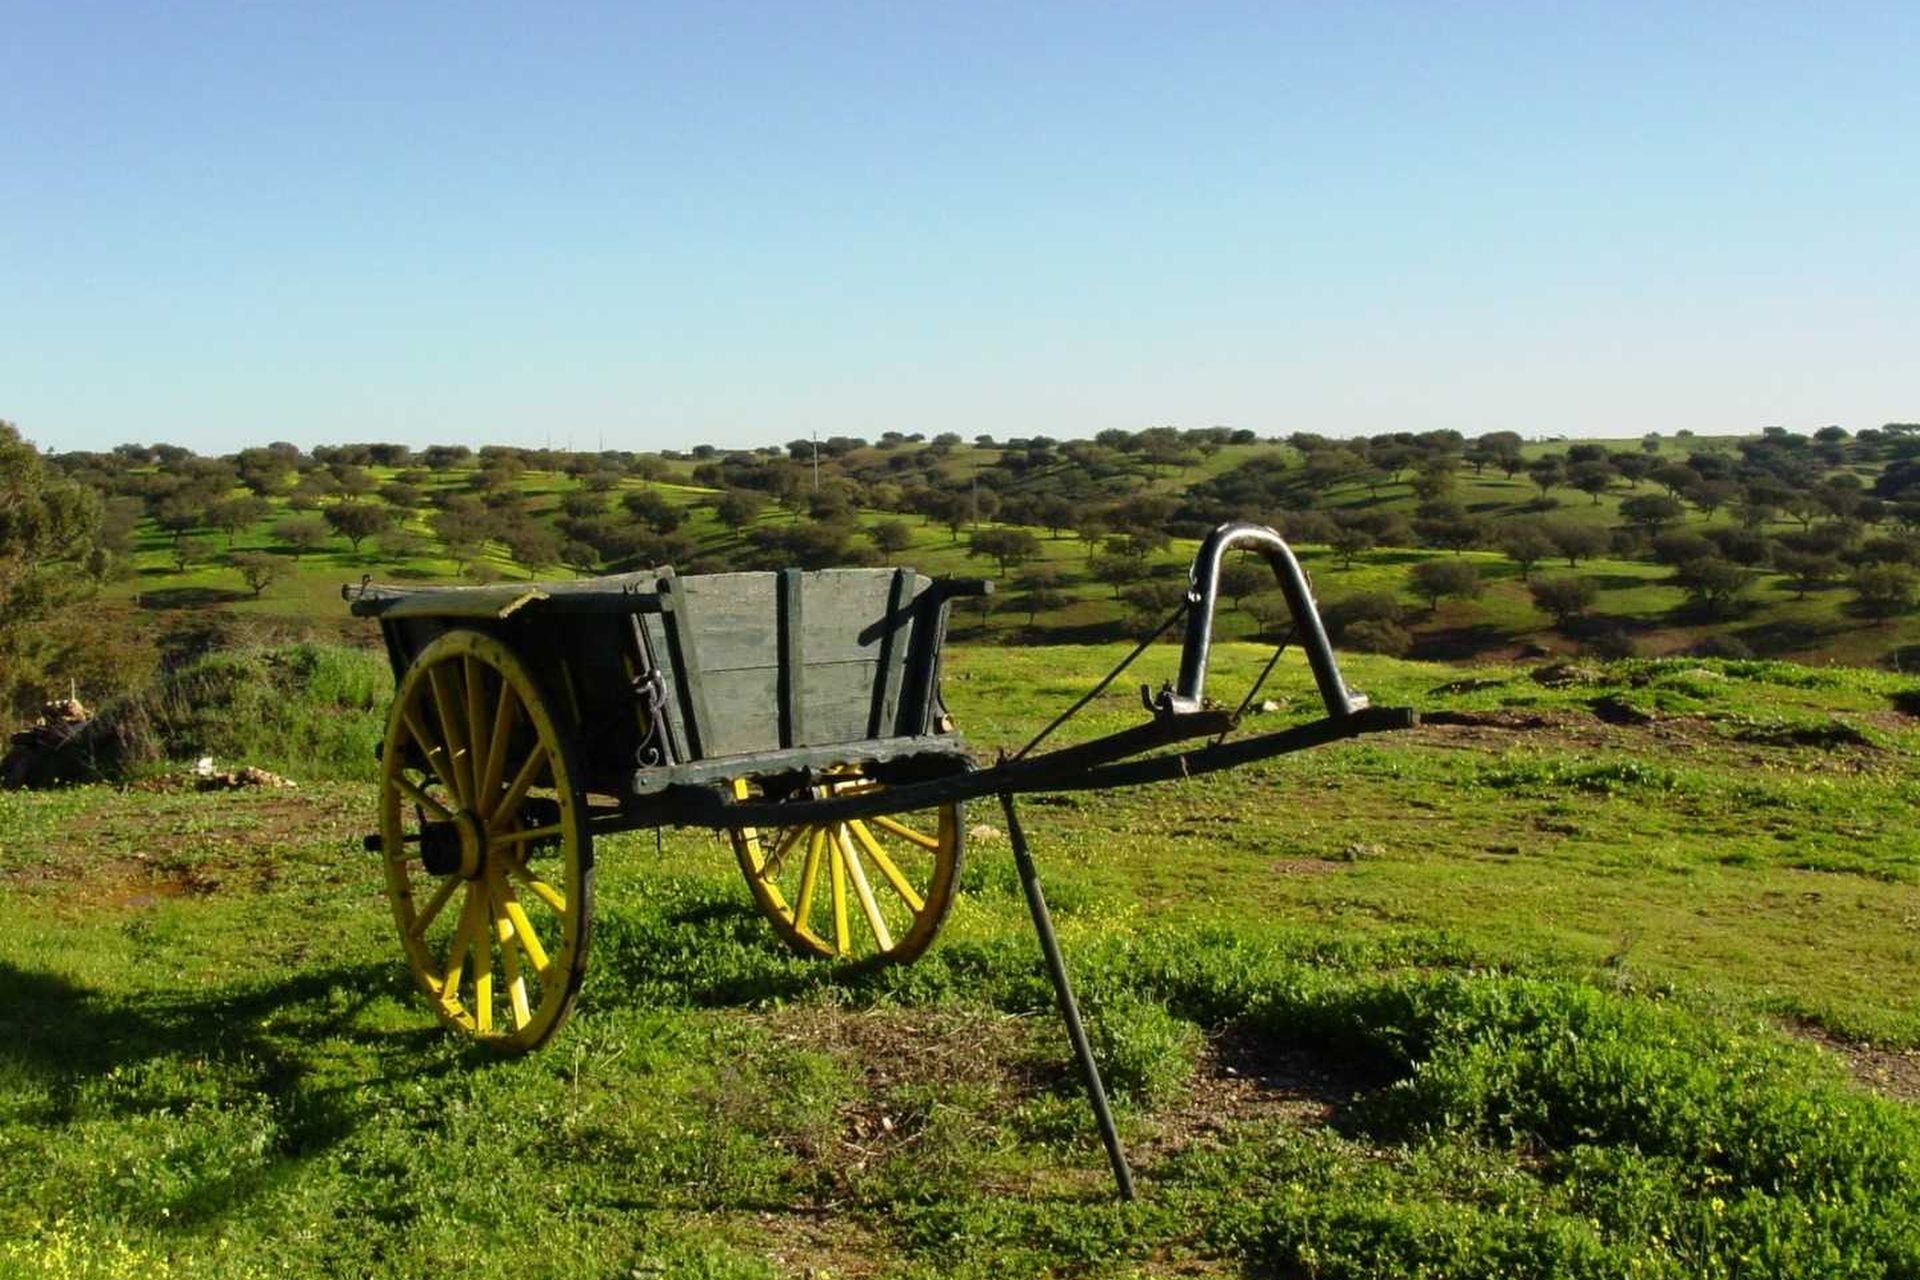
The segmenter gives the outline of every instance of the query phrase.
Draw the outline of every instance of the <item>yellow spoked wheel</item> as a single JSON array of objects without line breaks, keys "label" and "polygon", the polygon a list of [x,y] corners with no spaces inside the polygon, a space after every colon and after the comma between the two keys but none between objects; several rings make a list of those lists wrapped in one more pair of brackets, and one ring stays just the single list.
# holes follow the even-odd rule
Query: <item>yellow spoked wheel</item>
[{"label": "yellow spoked wheel", "polygon": [[[964,854],[962,807],[957,800],[920,813],[879,815],[827,824],[801,824],[774,829],[732,828],[729,833],[739,862],[760,908],[786,943],[806,954],[867,964],[912,961],[930,946],[952,905]],[[796,798],[817,798],[868,793],[883,787],[851,766]],[[732,785],[737,798],[759,798],[763,792],[753,779],[737,779]]]},{"label": "yellow spoked wheel", "polygon": [[391,710],[383,754],[380,830],[389,896],[409,966],[444,1023],[504,1052],[523,1052],[543,1044],[562,1024],[584,976],[589,941],[592,879],[591,839],[570,745],[558,732],[538,688],[521,662],[499,641],[475,631],[453,630],[432,641],[406,671]]}]

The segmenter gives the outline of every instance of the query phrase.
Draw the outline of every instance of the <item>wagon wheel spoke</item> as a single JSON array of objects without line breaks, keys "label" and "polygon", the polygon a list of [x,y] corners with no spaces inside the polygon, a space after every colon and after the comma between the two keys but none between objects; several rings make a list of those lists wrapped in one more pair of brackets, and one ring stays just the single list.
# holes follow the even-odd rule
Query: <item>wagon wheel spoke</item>
[{"label": "wagon wheel spoke", "polygon": [[519,804],[537,780],[541,771],[551,765],[546,750],[542,745],[528,755],[496,808],[487,817],[487,823],[490,831],[496,831],[512,818]]},{"label": "wagon wheel spoke", "polygon": [[396,775],[391,784],[411,802],[425,810],[435,819],[442,822],[453,821],[453,812],[402,775]]},{"label": "wagon wheel spoke", "polygon": [[524,884],[549,907],[556,913],[565,916],[567,909],[565,897],[560,891],[536,877],[522,864],[510,860],[506,865],[510,874]]},{"label": "wagon wheel spoke", "polygon": [[419,707],[410,705],[403,708],[402,715],[404,727],[428,763],[431,772],[451,796],[458,797],[459,790],[454,781],[450,756],[438,737],[426,730],[419,718]]},{"label": "wagon wheel spoke", "polygon": [[823,829],[821,839],[830,843],[829,855],[831,872],[833,937],[835,952],[842,957],[852,955],[852,936],[849,923],[847,895],[847,872],[837,832],[828,832]]},{"label": "wagon wheel spoke", "polygon": [[[543,1044],[562,1025],[584,976],[591,919],[591,836],[571,749],[538,685],[513,652],[495,638],[456,628],[426,645],[403,674],[383,753],[381,835],[389,897],[409,966],[441,1020],[453,1029],[508,1053]],[[538,852],[540,871],[530,869],[528,855]]]},{"label": "wagon wheel spoke", "polygon": [[423,938],[441,911],[463,882],[457,876],[448,876],[443,878],[424,908],[422,908],[408,927],[407,933],[414,938]]},{"label": "wagon wheel spoke", "polygon": [[546,948],[532,921],[505,880],[497,880],[493,887],[495,897],[518,951],[524,952],[536,975],[544,976],[551,964]]},{"label": "wagon wheel spoke", "polygon": [[[757,902],[779,936],[800,952],[862,964],[912,960],[929,946],[953,902],[965,837],[958,801],[918,813],[789,825],[775,832],[741,827],[730,832],[736,853]],[[830,777],[806,795],[811,798],[868,795],[885,792],[882,783],[850,769]],[[737,799],[760,798],[752,779],[739,779],[732,786]]]},{"label": "wagon wheel spoke", "polygon": [[487,725],[484,715],[486,668],[478,659],[470,655],[464,659],[461,683],[465,692],[464,715],[465,731],[468,748],[468,770],[471,781],[471,803],[484,817],[486,797],[482,784],[488,752]]},{"label": "wagon wheel spoke", "polygon": [[504,778],[507,748],[519,717],[519,702],[510,683],[502,679],[492,723],[487,736],[488,745],[479,791],[480,803],[478,811],[483,818],[492,816]]},{"label": "wagon wheel spoke", "polygon": [[435,664],[428,673],[435,716],[447,757],[447,775],[451,787],[464,807],[471,808],[473,778],[465,725],[464,699],[455,662]]},{"label": "wagon wheel spoke", "polygon": [[929,836],[885,815],[877,815],[873,820],[875,826],[924,849],[935,850],[940,846],[939,837]]},{"label": "wagon wheel spoke", "polygon": [[558,823],[548,826],[497,833],[490,837],[490,847],[496,848],[507,847],[536,840],[548,839],[564,834],[564,824]]},{"label": "wagon wheel spoke", "polygon": [[818,877],[825,841],[825,831],[816,828],[810,829],[809,846],[802,874],[800,893],[792,914],[793,922],[803,931],[807,930],[818,885]]},{"label": "wagon wheel spoke", "polygon": [[891,932],[882,916],[870,885],[856,854],[847,824],[842,824],[835,833],[836,842],[861,909],[878,950],[883,953],[893,949],[894,944]]},{"label": "wagon wheel spoke", "polygon": [[508,993],[509,1003],[515,1029],[523,1029],[531,1020],[532,1014],[527,992],[527,984],[521,971],[514,936],[516,926],[510,918],[504,902],[494,887],[490,886],[496,947],[499,952]]},{"label": "wagon wheel spoke", "polygon": [[849,822],[848,826],[864,848],[868,856],[880,870],[893,889],[913,912],[920,912],[924,907],[924,902],[895,864],[887,855],[864,822],[856,819]]}]

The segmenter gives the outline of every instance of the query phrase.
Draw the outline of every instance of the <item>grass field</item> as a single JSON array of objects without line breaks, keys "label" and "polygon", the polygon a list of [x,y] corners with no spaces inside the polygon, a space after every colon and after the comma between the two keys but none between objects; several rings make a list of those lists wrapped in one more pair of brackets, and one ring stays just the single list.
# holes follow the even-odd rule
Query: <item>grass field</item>
[{"label": "grass field", "polygon": [[[698,832],[628,835],[599,845],[599,929],[576,1019],[540,1054],[497,1062],[439,1032],[402,968],[375,861],[358,846],[375,804],[351,746],[319,754],[298,734],[253,738],[256,760],[296,777],[297,790],[207,795],[154,783],[0,795],[0,970],[0,1273],[36,1276],[468,1275],[477,1276],[1906,1276],[1920,1262],[1920,841],[1913,833],[1920,683],[1894,674],[1760,662],[1633,661],[1536,673],[1345,657],[1349,679],[1380,703],[1420,706],[1424,727],[1147,791],[1036,797],[1022,808],[1140,1175],[1141,1201],[1114,1204],[1039,964],[996,811],[978,807],[963,896],[939,945],[915,966],[852,979],[783,952],[755,912],[723,842]],[[951,655],[947,700],[977,749],[1016,746],[1120,656],[1117,648],[960,646]],[[325,659],[331,715],[377,717],[372,657]],[[1260,726],[1313,714],[1304,666],[1285,660]],[[1266,658],[1254,645],[1217,649],[1214,692],[1224,699]],[[1090,735],[1137,719],[1137,696],[1115,691],[1075,727]],[[1141,680],[1170,675],[1175,651],[1154,649]]]}]

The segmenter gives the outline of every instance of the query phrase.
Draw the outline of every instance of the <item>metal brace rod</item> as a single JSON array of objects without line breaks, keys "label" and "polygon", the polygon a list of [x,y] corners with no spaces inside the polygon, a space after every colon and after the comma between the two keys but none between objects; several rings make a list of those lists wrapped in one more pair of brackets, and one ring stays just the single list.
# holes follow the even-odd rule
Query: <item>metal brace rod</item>
[{"label": "metal brace rod", "polygon": [[1009,791],[1000,794],[1017,869],[1076,1059],[1077,1059],[1121,1200],[1133,1201],[1136,1197],[1131,1171],[1122,1148],[1108,1100],[1076,1002],[1039,879],[1016,812],[1013,796]]}]

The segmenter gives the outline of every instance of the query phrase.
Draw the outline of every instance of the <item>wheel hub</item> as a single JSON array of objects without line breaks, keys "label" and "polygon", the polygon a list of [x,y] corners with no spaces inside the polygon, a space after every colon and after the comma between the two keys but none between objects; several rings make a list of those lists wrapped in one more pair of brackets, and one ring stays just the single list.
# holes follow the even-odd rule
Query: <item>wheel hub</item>
[{"label": "wheel hub", "polygon": [[464,809],[455,813],[450,821],[425,824],[421,834],[422,862],[428,873],[439,876],[458,874],[469,880],[478,878],[485,868],[488,843],[484,825],[473,811]]}]

